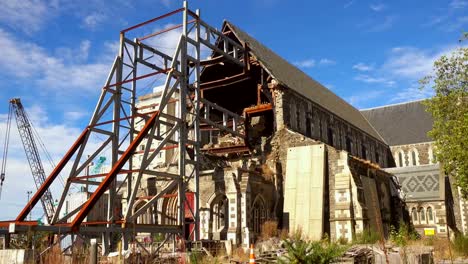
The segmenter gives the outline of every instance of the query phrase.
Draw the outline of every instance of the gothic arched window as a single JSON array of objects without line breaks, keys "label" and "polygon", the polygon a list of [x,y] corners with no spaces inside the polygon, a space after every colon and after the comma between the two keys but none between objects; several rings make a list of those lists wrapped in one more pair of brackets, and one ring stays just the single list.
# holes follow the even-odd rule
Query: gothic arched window
[{"label": "gothic arched window", "polygon": [[434,221],[434,217],[432,208],[430,207],[428,207],[427,210],[427,218],[429,222],[433,222]]},{"label": "gothic arched window", "polygon": [[412,214],[412,218],[413,224],[417,224],[418,220],[418,214],[416,208],[413,207],[411,212]]},{"label": "gothic arched window", "polygon": [[425,209],[421,207],[420,209],[419,207],[419,219],[421,224],[425,222],[426,222]]}]

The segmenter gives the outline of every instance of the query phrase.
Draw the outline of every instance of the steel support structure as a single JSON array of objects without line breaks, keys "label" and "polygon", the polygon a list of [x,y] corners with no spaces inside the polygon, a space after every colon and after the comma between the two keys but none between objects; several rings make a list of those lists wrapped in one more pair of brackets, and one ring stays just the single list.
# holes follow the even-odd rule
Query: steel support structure
[{"label": "steel support structure", "polygon": [[[224,61],[245,69],[249,61],[244,47],[201,20],[199,11],[191,12],[184,1],[184,6],[174,11],[131,27],[121,31],[119,50],[106,81],[89,124],[18,216],[14,223],[19,231],[24,230],[24,226],[32,226],[38,230],[102,235],[104,255],[112,248],[112,233],[121,233],[125,249],[136,232],[150,232],[166,234],[166,239],[174,235],[183,240],[186,233],[186,213],[191,212],[190,223],[195,225],[188,239],[199,240],[199,179],[200,149],[200,122],[208,123],[219,129],[238,136],[242,136],[239,130],[241,117],[201,98],[201,87],[200,76],[202,68],[208,62],[200,60],[202,49],[217,57],[224,57]],[[65,187],[54,214],[50,226],[37,226],[37,223],[24,221],[30,211],[45,194],[58,175],[66,166],[71,168]],[[155,205],[168,194],[177,194],[177,222],[171,225],[155,221],[151,225],[138,223],[137,218]],[[137,111],[136,101],[145,80],[157,77],[162,75],[165,79],[160,102],[154,111],[144,114]],[[172,16],[182,15],[182,24],[141,37],[128,38],[130,35],[144,27]],[[175,148],[178,156],[177,173],[156,169],[151,164],[160,152]],[[155,177],[161,187],[151,198],[136,210],[135,203],[138,199],[140,185],[145,175]],[[152,46],[150,41],[171,30],[181,30],[174,54]],[[73,210],[66,211],[64,204],[68,194],[73,193],[73,188],[90,184],[89,199]],[[98,156],[106,156],[111,168],[106,174],[84,175],[86,168]],[[107,216],[104,222],[88,222],[87,218],[95,205],[103,199],[107,201]],[[120,198],[128,204],[122,212],[114,212],[120,188],[126,188],[125,196]],[[215,109],[222,117],[222,124],[217,120],[211,120],[210,109]],[[141,165],[135,167],[132,156],[137,153],[142,156]],[[187,192],[194,193],[194,201],[193,206],[185,202]],[[168,105],[177,100],[177,110],[173,115],[168,110]],[[141,144],[145,145],[143,153],[136,148]],[[3,221],[0,225],[0,231],[9,224]],[[139,121],[144,123],[143,128],[137,129]],[[189,191],[189,182],[193,189]],[[202,107],[205,112],[200,114]]]}]

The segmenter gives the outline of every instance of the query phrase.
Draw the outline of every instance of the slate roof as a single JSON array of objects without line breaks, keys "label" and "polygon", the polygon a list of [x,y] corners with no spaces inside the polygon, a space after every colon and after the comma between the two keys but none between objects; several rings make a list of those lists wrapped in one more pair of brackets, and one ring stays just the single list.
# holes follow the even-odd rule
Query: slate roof
[{"label": "slate roof", "polygon": [[233,24],[225,20],[223,28],[227,25],[241,42],[247,43],[252,55],[254,55],[263,67],[282,85],[295,91],[339,117],[345,120],[374,138],[385,143],[384,139],[382,138],[357,109],[352,106],[321,84],[313,79],[309,76],[265,46]]},{"label": "slate roof", "polygon": [[416,101],[393,105],[384,106],[380,107],[362,110],[361,112],[390,146],[411,144],[434,141],[427,136],[427,132],[432,129],[433,120],[431,114],[425,111],[425,107],[420,99],[420,101]]}]

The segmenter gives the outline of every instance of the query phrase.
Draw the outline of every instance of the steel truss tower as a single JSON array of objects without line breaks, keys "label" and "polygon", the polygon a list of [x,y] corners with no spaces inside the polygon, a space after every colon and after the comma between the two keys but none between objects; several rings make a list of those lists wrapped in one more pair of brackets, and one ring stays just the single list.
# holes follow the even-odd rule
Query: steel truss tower
[{"label": "steel truss tower", "polygon": [[[45,230],[64,233],[77,233],[83,236],[102,234],[104,253],[108,252],[111,241],[112,234],[121,233],[125,249],[135,232],[163,233],[167,241],[175,236],[184,240],[186,224],[186,212],[189,210],[194,226],[189,239],[199,240],[199,181],[200,159],[200,122],[214,126],[229,133],[240,135],[239,129],[241,117],[201,98],[200,85],[200,74],[203,66],[224,61],[237,65],[245,72],[248,68],[248,56],[245,48],[201,20],[199,11],[191,12],[184,1],[184,7],[121,31],[119,50],[106,81],[91,119],[88,125],[32,198],[15,220],[16,231],[35,224],[25,221],[27,214],[47,192],[48,188],[66,166],[71,168],[67,181],[50,226],[35,226],[36,230]],[[177,224],[169,225],[160,223],[148,224],[137,224],[137,218],[155,205],[158,200],[169,194],[177,194]],[[165,81],[160,103],[154,111],[143,114],[137,111],[136,100],[142,81],[158,75],[165,75]],[[138,191],[143,175],[152,175],[163,187],[136,211],[135,204],[138,198]],[[160,152],[169,149],[177,149],[178,160],[177,173],[155,170],[150,164]],[[86,185],[93,186],[88,200],[73,210],[63,213],[64,203],[72,188]],[[182,23],[145,36],[129,39],[128,36],[157,21],[182,14]],[[147,41],[156,38],[170,30],[182,30],[173,54],[149,45]],[[103,174],[85,175],[86,168],[98,156],[108,156],[112,167],[109,172]],[[107,221],[91,222],[85,219],[100,199],[107,199]],[[126,200],[127,208],[120,213],[114,211],[118,190],[126,187],[128,195],[121,198]],[[132,157],[141,143],[146,141],[140,168],[134,168]],[[194,186],[194,202],[192,207],[185,201],[189,182]],[[178,108],[173,115],[168,110],[168,106],[178,91]],[[210,109],[220,112],[223,120],[211,120]],[[202,61],[201,56],[202,49],[212,53],[210,59]],[[144,128],[138,129],[137,121],[144,119]],[[93,139],[101,139],[97,145]]]}]

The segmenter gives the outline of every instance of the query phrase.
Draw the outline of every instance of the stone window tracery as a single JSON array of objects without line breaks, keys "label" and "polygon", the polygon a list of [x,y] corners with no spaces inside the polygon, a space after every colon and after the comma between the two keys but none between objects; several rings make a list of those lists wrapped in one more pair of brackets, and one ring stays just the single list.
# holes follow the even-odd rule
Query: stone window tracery
[{"label": "stone window tracery", "polygon": [[420,209],[419,207],[419,216],[420,224],[422,224],[426,222],[425,211],[425,209],[421,207]]},{"label": "stone window tracery", "polygon": [[412,148],[409,152],[409,162],[410,166],[418,166],[419,164],[419,154],[416,148]]},{"label": "stone window tracery", "polygon": [[430,223],[433,223],[434,219],[434,217],[432,207],[428,207],[427,210],[427,218]]},{"label": "stone window tracery", "polygon": [[412,218],[413,224],[417,224],[418,220],[418,214],[416,208],[413,207],[411,213],[412,211]]},{"label": "stone window tracery", "polygon": [[212,224],[213,222],[213,231],[218,232],[223,229],[227,226],[228,214],[228,201],[227,197],[224,195],[214,201],[212,212],[213,219]]},{"label": "stone window tracery", "polygon": [[251,225],[252,231],[256,233],[260,233],[261,232],[261,228],[263,224],[266,220],[266,212],[264,202],[258,197],[256,198],[252,206],[252,210]]}]

